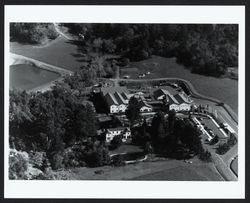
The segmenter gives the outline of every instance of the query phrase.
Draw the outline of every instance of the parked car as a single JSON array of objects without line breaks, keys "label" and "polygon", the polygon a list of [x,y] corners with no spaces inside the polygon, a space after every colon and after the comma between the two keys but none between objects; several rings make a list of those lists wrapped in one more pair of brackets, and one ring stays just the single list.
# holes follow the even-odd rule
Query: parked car
[{"label": "parked car", "polygon": [[124,79],[129,79],[131,77],[128,75],[123,76]]},{"label": "parked car", "polygon": [[140,74],[139,73],[138,78],[142,78],[146,76],[145,74]]}]

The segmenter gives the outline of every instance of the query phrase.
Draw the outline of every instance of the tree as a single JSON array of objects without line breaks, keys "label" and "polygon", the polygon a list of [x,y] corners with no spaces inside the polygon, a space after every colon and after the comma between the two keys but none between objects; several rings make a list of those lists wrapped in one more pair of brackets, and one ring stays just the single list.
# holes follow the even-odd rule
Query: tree
[{"label": "tree", "polygon": [[116,148],[120,147],[123,143],[122,139],[123,137],[122,133],[121,135],[118,135],[113,138],[110,143],[111,145],[111,149],[113,150],[114,149],[118,149]]},{"label": "tree", "polygon": [[221,143],[217,149],[216,148],[216,153],[222,155],[226,153],[230,148],[230,146],[226,143],[222,144]]},{"label": "tree", "polygon": [[102,48],[105,53],[114,53],[115,49],[116,49],[116,45],[114,44],[112,39],[107,39],[109,40],[104,39],[103,41]]},{"label": "tree", "polygon": [[10,128],[9,129],[10,135],[9,137],[10,147],[19,150],[23,150],[26,148],[26,144],[24,140],[25,139],[27,139],[25,134],[22,129],[26,128],[30,123],[32,123],[35,118],[32,113],[29,106],[30,95],[28,95],[25,91],[21,92],[20,92],[14,90],[10,91],[10,97],[9,118],[9,124]]},{"label": "tree", "polygon": [[147,153],[152,154],[154,150],[152,144],[150,142],[146,142],[146,143],[144,147],[144,151]]},{"label": "tree", "polygon": [[202,144],[201,142],[200,133],[197,129],[188,122],[186,120],[184,123],[183,121],[183,126],[181,127],[180,134],[180,139],[183,144],[187,147],[189,148],[190,152],[196,155],[196,154],[200,154],[203,150]]},{"label": "tree", "polygon": [[125,113],[127,117],[130,121],[131,125],[133,125],[135,121],[139,119],[140,117],[140,106],[138,101],[135,97],[131,97],[129,101],[128,107]]},{"label": "tree", "polygon": [[211,162],[212,161],[211,154],[210,152],[206,150],[207,151],[202,151],[199,156],[199,158],[203,161],[207,162]]},{"label": "tree", "polygon": [[123,165],[125,165],[125,161],[123,157],[124,156],[117,154],[119,155],[116,155],[112,157],[113,161],[112,162],[115,167],[125,166]]},{"label": "tree", "polygon": [[152,139],[157,140],[157,139],[166,137],[168,134],[169,133],[167,129],[167,125],[165,120],[163,112],[159,112],[153,117],[151,127],[151,131]]},{"label": "tree", "polygon": [[11,149],[10,151],[9,158],[9,178],[13,180],[14,179],[25,179],[27,178],[28,160],[29,158],[27,153],[26,152],[22,152],[15,150]]},{"label": "tree", "polygon": [[230,133],[230,134],[229,138],[227,142],[230,147],[234,146],[237,142],[237,139],[234,133]]},{"label": "tree", "polygon": [[213,140],[210,140],[209,144],[212,145],[216,144],[216,142],[217,144],[219,140],[218,135],[216,135],[211,139]]},{"label": "tree", "polygon": [[168,121],[170,132],[173,132],[173,130],[176,118],[176,114],[175,110],[171,110],[170,112],[169,110],[168,117]]},{"label": "tree", "polygon": [[58,34],[55,29],[53,24],[51,23],[10,23],[10,35],[11,41],[15,41],[23,43],[37,44],[42,43],[47,40],[51,39],[55,39],[58,35]]},{"label": "tree", "polygon": [[85,157],[84,155],[87,165],[91,167],[96,167],[106,165],[110,163],[110,159],[109,152],[106,146],[101,144],[99,144],[91,143],[91,147],[85,153]]}]

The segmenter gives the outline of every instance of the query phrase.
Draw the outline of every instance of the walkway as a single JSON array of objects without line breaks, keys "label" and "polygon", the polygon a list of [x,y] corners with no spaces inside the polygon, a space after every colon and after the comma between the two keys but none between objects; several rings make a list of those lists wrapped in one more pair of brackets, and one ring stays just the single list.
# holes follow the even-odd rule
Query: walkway
[{"label": "walkway", "polygon": [[54,26],[57,33],[63,37],[68,40],[74,40],[71,38],[61,31],[57,23],[53,23]]},{"label": "walkway", "polygon": [[20,55],[12,53],[10,53],[10,59],[11,57],[10,64],[10,65],[14,65],[24,63],[29,63],[33,64],[38,67],[42,69],[43,69],[58,73],[61,75],[66,75],[75,73],[73,71],[67,70],[63,68],[49,64],[45,63],[35,59]]}]

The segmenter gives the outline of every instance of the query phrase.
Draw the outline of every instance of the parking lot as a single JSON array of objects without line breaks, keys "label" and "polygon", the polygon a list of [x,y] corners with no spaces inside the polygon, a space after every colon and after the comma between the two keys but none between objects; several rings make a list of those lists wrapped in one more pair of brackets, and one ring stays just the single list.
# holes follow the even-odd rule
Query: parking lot
[{"label": "parking lot", "polygon": [[217,135],[219,139],[225,139],[226,137],[226,135],[223,131],[222,133],[222,129],[213,122],[212,119],[206,117],[200,116],[196,116],[198,115],[194,116],[194,118],[196,118],[200,123],[203,127],[201,129],[206,138],[204,138],[210,140],[216,135]]}]

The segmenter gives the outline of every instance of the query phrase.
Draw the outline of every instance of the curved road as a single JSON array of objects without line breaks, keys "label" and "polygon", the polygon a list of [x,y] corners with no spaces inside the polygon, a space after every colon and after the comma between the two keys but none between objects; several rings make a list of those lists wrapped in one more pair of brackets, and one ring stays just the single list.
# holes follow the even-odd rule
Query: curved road
[{"label": "curved road", "polygon": [[[222,157],[214,153],[212,153],[213,159],[216,167],[218,171],[223,177],[226,180],[232,181],[236,181],[237,179],[236,175],[233,172],[230,167],[232,162],[234,158],[238,156],[238,148],[237,144],[233,147]],[[120,81],[129,82],[140,82],[161,81],[178,81],[184,83],[185,85],[189,90],[192,97],[201,99],[216,103],[217,104],[222,103],[220,100],[200,94],[197,91],[189,81],[179,78],[167,78],[145,79],[124,79],[117,78],[113,79],[109,79],[112,80],[118,86]],[[237,128],[238,121],[238,117],[236,113],[231,109],[231,107],[224,103],[223,108],[227,114],[224,114],[218,115],[223,118],[223,120],[227,118],[227,122],[231,119],[237,124],[233,124],[233,127],[237,133],[238,129]],[[230,118],[228,119],[227,113],[228,114]],[[237,137],[238,139],[238,134]]]},{"label": "curved road", "polygon": [[[214,98],[203,95],[197,92],[196,90],[190,82],[186,80],[179,78],[168,78],[146,79],[120,79],[119,76],[119,68],[117,68],[116,74],[116,78],[114,79],[109,79],[114,82],[116,86],[119,85],[120,80],[121,81],[139,82],[156,81],[179,81],[183,83],[189,90],[192,96],[197,98],[206,100],[211,101],[217,103],[217,104],[222,102]],[[236,156],[235,154],[233,156],[229,155],[230,161],[227,165],[220,156],[213,156],[215,165],[216,165],[217,169],[219,172],[223,172],[223,177],[227,180],[237,180],[237,178],[230,168],[231,163],[232,159]],[[18,57],[20,57],[28,60],[35,63],[36,65],[37,63],[39,67],[46,69],[50,69],[51,71],[60,72],[61,75],[70,74],[74,73],[72,71],[68,71],[59,67],[44,63],[40,61],[30,58],[19,55]],[[233,110],[226,104],[222,106],[234,122],[238,124],[238,119],[237,114],[235,114]],[[53,82],[44,85],[36,88],[32,91],[37,91],[43,89],[47,90],[52,84],[53,86]],[[58,33],[65,38],[69,40],[72,40],[62,32],[60,31],[59,27],[55,22],[54,24],[55,28]],[[235,152],[237,150],[231,150],[229,151],[234,151],[234,154]]]}]

